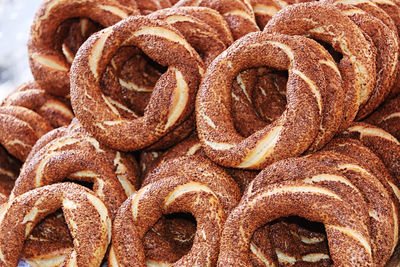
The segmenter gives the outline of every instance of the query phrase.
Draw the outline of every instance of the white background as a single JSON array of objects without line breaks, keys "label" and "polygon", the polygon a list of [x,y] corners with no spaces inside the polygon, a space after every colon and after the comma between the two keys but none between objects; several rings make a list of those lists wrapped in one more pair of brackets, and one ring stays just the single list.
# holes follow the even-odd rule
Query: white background
[{"label": "white background", "polygon": [[0,100],[7,96],[10,91],[22,82],[32,80],[32,76],[30,72],[27,53],[27,46],[26,46],[29,34],[30,26],[32,22],[34,14],[42,1],[40,0],[0,0]]}]

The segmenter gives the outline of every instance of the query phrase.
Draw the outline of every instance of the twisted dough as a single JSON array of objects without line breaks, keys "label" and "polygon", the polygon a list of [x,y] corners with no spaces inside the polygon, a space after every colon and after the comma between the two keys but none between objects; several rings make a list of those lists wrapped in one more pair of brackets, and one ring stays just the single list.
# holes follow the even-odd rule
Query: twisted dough
[{"label": "twisted dough", "polygon": [[394,21],[389,14],[385,12],[385,11],[372,1],[370,0],[357,1],[349,0],[328,0],[325,2],[331,3],[335,3],[346,4],[351,5],[363,10],[369,14],[375,17],[380,20],[394,32],[396,36],[398,34],[396,25]]},{"label": "twisted dough", "polygon": [[[379,157],[372,152],[369,148],[365,146],[359,141],[354,139],[346,138],[334,138],[330,143],[325,146],[323,150],[332,151],[340,153],[357,160],[359,164],[373,174],[385,187],[388,192],[391,196],[392,200],[396,206],[400,205],[400,181],[392,176]],[[396,208],[397,211],[400,211],[400,208]]]},{"label": "twisted dough", "polygon": [[62,208],[69,228],[74,241],[74,248],[64,261],[63,264],[73,264],[76,266],[99,266],[106,252],[109,243],[111,239],[111,222],[108,211],[104,204],[88,190],[81,186],[69,183],[62,183],[43,187],[33,190],[14,199],[1,207],[0,214],[0,266],[17,266],[19,256],[23,246],[24,241],[38,222],[46,216],[53,213],[61,207]]},{"label": "twisted dough", "polygon": [[[360,166],[375,176],[384,187],[389,194],[391,199],[395,206],[395,211],[394,216],[398,217],[397,224],[400,225],[400,218],[399,214],[400,208],[400,181],[394,178],[389,172],[381,160],[369,149],[365,146],[359,141],[354,139],[346,138],[334,138],[328,145],[324,147],[324,150],[332,151],[340,153],[352,158],[357,161]],[[395,222],[395,227],[397,227]]]},{"label": "twisted dough", "polygon": [[[121,150],[137,150],[152,145],[187,119],[193,110],[194,98],[203,69],[202,61],[196,52],[176,30],[164,22],[140,16],[130,17],[111,27],[91,36],[79,52],[71,67],[71,101],[77,117],[86,129],[94,135],[96,139],[110,147]],[[151,99],[143,117],[135,119],[125,119],[111,103],[109,99],[102,94],[99,83],[101,75],[109,62],[120,46],[135,45],[155,61],[170,67],[160,78],[155,86]],[[174,55],[180,54],[179,59]],[[169,51],[166,55],[164,51]]]},{"label": "twisted dough", "polygon": [[[86,132],[75,118],[68,128],[62,127],[48,133],[36,143],[21,172],[11,197],[12,198],[34,188],[66,179],[76,181],[93,183],[93,191],[107,205],[112,218],[119,207],[127,197],[133,193],[138,186],[138,172],[135,160],[126,154],[106,148],[100,144]],[[42,264],[46,262],[61,261],[73,247],[66,227],[64,217],[58,218],[46,218],[38,227],[44,231],[44,236],[37,231],[29,237],[23,251],[23,258],[32,263]]]},{"label": "twisted dough", "polygon": [[[154,12],[147,17],[162,20],[166,22],[178,30],[198,53],[202,56],[204,63],[206,67],[234,41],[228,29],[228,26],[221,15],[213,9],[202,7],[175,7],[173,8],[165,9]],[[215,30],[219,28],[224,30],[217,31]]]},{"label": "twisted dough", "polygon": [[74,116],[66,100],[57,98],[40,89],[32,89],[38,88],[36,83],[32,82],[28,82],[23,84],[15,89],[7,98],[2,101],[0,108],[0,138],[0,142],[9,153],[21,161],[24,162],[36,141],[42,136],[56,127],[68,125]]},{"label": "twisted dough", "polygon": [[[239,131],[244,133],[246,137],[252,134],[256,131],[265,127],[266,123],[259,118],[260,116],[263,120],[272,122],[283,113],[275,113],[274,110],[265,111],[277,105],[279,111],[286,109],[286,101],[282,101],[277,103],[270,104],[274,95],[278,94],[280,96],[286,93],[284,89],[278,93],[276,89],[269,89],[261,84],[262,87],[256,88],[260,82],[268,83],[270,78],[274,78],[275,74],[269,70],[266,70],[267,74],[263,74],[264,70],[258,70],[260,76],[255,86],[244,80],[244,75],[240,74],[242,79],[242,86],[238,87],[233,85],[232,92],[232,101],[235,100],[232,104],[233,114],[235,126]],[[332,57],[323,47],[313,40],[304,37],[298,36],[299,41],[308,46],[315,58],[316,64],[319,64],[324,73],[326,84],[325,90],[319,90],[321,97],[322,117],[317,135],[307,151],[316,151],[325,145],[337,132],[343,120],[343,104],[344,94],[342,86],[342,81],[340,73]],[[257,109],[256,102],[264,100],[269,103],[260,109]],[[261,96],[256,100],[254,95],[254,91],[262,91]],[[270,117],[265,118],[265,114],[272,114],[272,118]],[[242,102],[242,108],[239,107]],[[283,85],[277,85],[278,87]],[[249,97],[253,95],[253,98]]]},{"label": "twisted dough", "polygon": [[93,190],[96,196],[103,201],[109,209],[112,219],[117,210],[127,197],[121,184],[118,180],[113,170],[103,159],[91,156],[90,153],[76,150],[67,150],[50,153],[51,154],[43,153],[37,154],[34,161],[27,162],[22,169],[19,177],[16,182],[15,186],[10,197],[11,200],[16,197],[33,189],[55,183],[60,182],[69,177],[74,180],[83,181],[93,183]]},{"label": "twisted dough", "polygon": [[[213,9],[201,7],[175,7],[158,11],[151,14],[150,17],[163,20],[178,29],[182,33],[185,38],[202,56],[207,67],[214,58],[229,46],[234,40],[227,24],[221,15]],[[116,87],[121,86],[121,90],[122,98],[128,102],[128,106],[137,114],[142,115],[146,106],[148,103],[155,84],[163,72],[162,66],[158,66],[152,62],[139,51],[125,51],[125,54],[121,51],[112,59],[114,71],[119,78],[119,83]],[[130,53],[138,53],[130,58]]]}]

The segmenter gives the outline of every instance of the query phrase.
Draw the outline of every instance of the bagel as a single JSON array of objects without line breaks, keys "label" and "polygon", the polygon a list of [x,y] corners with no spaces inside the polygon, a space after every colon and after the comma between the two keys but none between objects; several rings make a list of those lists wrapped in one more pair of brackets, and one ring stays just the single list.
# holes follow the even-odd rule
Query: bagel
[{"label": "bagel", "polygon": [[346,129],[356,117],[359,109],[367,103],[375,86],[376,76],[376,68],[375,64],[376,58],[374,48],[364,36],[362,31],[343,13],[333,5],[316,2],[303,3],[286,7],[277,13],[268,23],[263,31],[270,33],[275,32],[283,34],[296,35],[306,35],[311,38],[322,41],[331,45],[335,51],[343,54],[343,58],[339,62],[338,66],[342,76],[345,95],[345,100],[344,121],[340,130]]},{"label": "bagel", "polygon": [[72,236],[74,240],[74,248],[67,256],[62,264],[74,264],[80,266],[99,266],[106,252],[109,243],[111,239],[111,220],[107,209],[103,203],[88,190],[81,186],[75,184],[63,183],[42,187],[28,192],[14,199],[1,207],[0,226],[0,238],[1,266],[17,266],[21,251],[25,240],[37,223],[46,216],[54,212],[62,207],[68,225]]},{"label": "bagel", "polygon": [[[146,262],[142,240],[143,236],[157,221],[163,214],[178,212],[190,212],[196,219],[197,225],[197,229],[192,248],[190,252],[174,263],[179,264],[191,265],[195,264],[202,265],[215,264],[218,256],[219,241],[226,215],[218,199],[213,190],[203,183],[196,182],[186,178],[176,176],[169,179],[162,179],[155,183],[150,184],[142,188],[128,199],[121,207],[114,221],[113,228],[113,235],[112,244],[108,261],[108,266],[125,266],[134,262],[136,266],[145,266]],[[144,210],[151,210],[152,212],[144,212]]]},{"label": "bagel", "polygon": [[105,27],[110,26],[131,15],[135,15],[139,13],[135,7],[126,7],[113,0],[98,1],[88,0],[71,1],[65,0],[62,1],[54,0],[43,2],[36,13],[31,29],[28,45],[28,51],[31,70],[36,82],[46,91],[58,95],[66,95],[69,93],[70,83],[69,75],[70,65],[62,53],[61,49],[58,49],[56,34],[59,25],[63,23],[67,19],[80,17],[89,18]]},{"label": "bagel", "polygon": [[[330,248],[330,254],[334,264],[373,266],[368,232],[358,220],[350,205],[333,192],[320,186],[299,181],[287,181],[270,185],[253,194],[247,196],[232,212],[227,219],[222,236],[218,266],[251,266],[249,254],[251,248],[250,241],[253,234],[260,226],[277,218],[292,215],[296,215],[313,221],[324,222]],[[340,239],[339,243],[329,239]],[[274,264],[267,261],[266,264]],[[321,210],[321,206],[326,207]]]},{"label": "bagel", "polygon": [[[323,110],[321,92],[326,86],[324,75],[320,66],[314,62],[314,58],[304,57],[304,51],[309,51],[307,46],[296,37],[276,34],[272,35],[259,32],[250,34],[235,43],[219,56],[208,69],[197,96],[196,105],[196,118],[198,135],[206,155],[219,164],[228,167],[255,169],[261,169],[271,163],[280,159],[301,154],[313,143],[320,127],[321,117]],[[279,69],[289,69],[289,78],[287,92],[287,108],[280,118],[273,123],[256,132],[247,138],[240,136],[234,128],[231,116],[230,103],[231,91],[230,84],[243,68],[257,67],[266,65]],[[214,106],[220,106],[217,111]]]},{"label": "bagel", "polygon": [[[130,17],[107,29],[93,35],[89,38],[78,52],[78,54],[71,67],[71,102],[77,118],[89,132],[102,143],[112,148],[120,150],[138,150],[151,145],[158,141],[169,132],[185,121],[193,110],[194,98],[203,69],[203,64],[197,53],[183,38],[179,32],[164,22],[147,18],[142,16]],[[160,61],[164,65],[169,65],[168,71],[161,76],[156,85],[144,116],[136,119],[125,119],[102,93],[99,82],[100,76],[120,46],[127,46],[134,44],[156,61]],[[98,55],[97,51],[108,51]],[[157,46],[149,45],[154,43],[157,39]],[[179,59],[173,55],[180,54]],[[168,54],[161,53],[169,50]],[[160,109],[166,111],[161,113]]]}]

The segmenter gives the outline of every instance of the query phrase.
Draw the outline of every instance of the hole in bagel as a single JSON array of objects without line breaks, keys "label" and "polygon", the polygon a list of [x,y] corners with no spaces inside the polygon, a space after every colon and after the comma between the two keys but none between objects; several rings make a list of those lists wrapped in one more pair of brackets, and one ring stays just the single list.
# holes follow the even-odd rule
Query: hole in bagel
[{"label": "hole in bagel", "polygon": [[73,183],[78,184],[87,188],[93,191],[93,187],[94,183],[92,182],[85,181],[79,180],[68,178],[66,179],[65,179],[61,182],[69,182]]},{"label": "hole in bagel", "polygon": [[19,177],[20,170],[22,163],[11,155],[4,149],[0,145],[0,168],[2,171],[0,175],[0,206],[8,200],[8,196],[10,195],[13,188],[15,184],[15,180]]},{"label": "hole in bagel", "polygon": [[266,68],[253,69],[252,77],[244,72],[239,75],[233,83],[231,101],[232,105],[231,110],[235,128],[242,136],[246,137],[258,130],[273,122],[280,117],[286,108],[286,86],[288,78],[288,71],[283,71]]},{"label": "hole in bagel", "polygon": [[[47,216],[36,225],[29,236],[25,241],[23,250],[21,256],[23,260],[29,263],[35,263],[39,264],[44,263],[46,259],[47,262],[51,262],[59,257],[68,255],[73,247],[73,240],[65,220],[61,208],[54,213]],[[40,262],[35,260],[41,260]]]},{"label": "hole in bagel", "polygon": [[340,52],[338,52],[329,44],[325,42],[318,40],[314,40],[316,41],[324,47],[330,54],[337,64],[342,60],[343,56]]},{"label": "hole in bagel", "polygon": [[192,247],[194,238],[196,231],[196,220],[190,213],[172,213],[161,217],[157,222],[146,234],[143,239],[144,248],[145,248],[146,259],[152,261],[174,263],[189,252]]},{"label": "hole in bagel", "polygon": [[268,224],[267,228],[264,226],[256,230],[253,236],[252,243],[255,244],[260,251],[267,255],[272,255],[277,259],[279,263],[286,266],[287,264],[291,265],[302,266],[305,264],[312,264],[320,266],[330,266],[334,263],[330,259],[329,249],[324,225],[321,223],[315,222],[296,216],[291,216],[289,217],[279,218]]},{"label": "hole in bagel", "polygon": [[57,50],[59,48],[67,61],[67,62],[71,64],[80,46],[94,33],[104,28],[99,24],[92,20],[87,18],[72,18],[66,20],[59,25],[56,31],[55,42]]},{"label": "hole in bagel", "polygon": [[11,179],[15,180],[18,178],[19,174],[22,164],[19,160],[10,154],[9,154],[7,150],[0,146],[0,168],[5,171],[3,172],[5,173],[1,175]]},{"label": "hole in bagel", "polygon": [[[107,69],[103,74],[101,82],[102,92],[107,96],[131,110],[138,116],[143,116],[145,109],[149,102],[154,86],[161,76],[168,69],[154,61],[139,49],[131,46],[126,47],[121,47],[113,58]],[[131,117],[132,115],[123,110],[118,109],[123,116]],[[114,73],[114,77],[110,75],[110,72]],[[113,104],[118,108],[118,105]]]}]

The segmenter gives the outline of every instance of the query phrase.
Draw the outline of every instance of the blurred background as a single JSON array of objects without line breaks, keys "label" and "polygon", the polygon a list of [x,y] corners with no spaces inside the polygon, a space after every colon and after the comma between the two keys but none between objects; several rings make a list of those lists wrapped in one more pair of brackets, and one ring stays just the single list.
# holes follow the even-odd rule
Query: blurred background
[{"label": "blurred background", "polygon": [[26,45],[28,38],[31,24],[35,13],[42,0],[0,0],[0,100],[4,98],[8,93],[18,85],[23,82],[31,80],[32,76],[30,72]]}]

